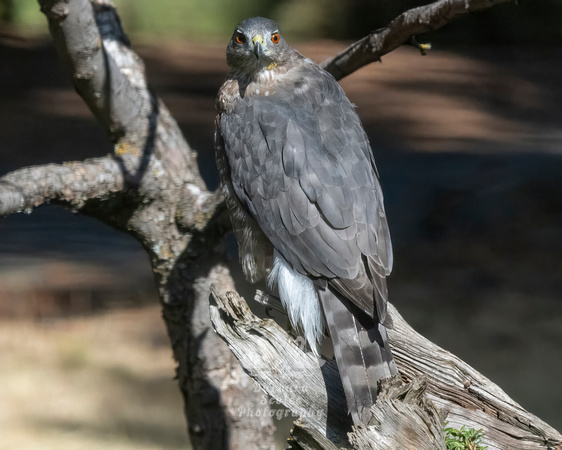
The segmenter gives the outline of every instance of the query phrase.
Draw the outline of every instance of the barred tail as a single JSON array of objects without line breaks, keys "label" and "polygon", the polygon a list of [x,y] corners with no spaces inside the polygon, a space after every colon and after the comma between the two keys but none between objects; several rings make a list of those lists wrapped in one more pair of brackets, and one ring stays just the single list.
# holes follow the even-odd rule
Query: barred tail
[{"label": "barred tail", "polygon": [[370,317],[345,298],[334,291],[329,286],[324,289],[318,288],[318,294],[322,305],[333,344],[334,352],[347,401],[348,409],[355,424],[366,423],[370,417],[370,408],[375,402],[378,392],[377,383],[379,379],[391,377],[398,372],[389,347],[386,328],[376,320]]}]

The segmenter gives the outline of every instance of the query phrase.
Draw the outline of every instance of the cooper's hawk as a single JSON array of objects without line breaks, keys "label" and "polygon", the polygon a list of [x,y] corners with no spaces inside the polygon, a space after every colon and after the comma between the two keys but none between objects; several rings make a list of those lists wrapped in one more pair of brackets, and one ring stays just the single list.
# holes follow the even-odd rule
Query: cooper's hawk
[{"label": "cooper's hawk", "polygon": [[387,291],[385,277],[391,272],[392,250],[378,176],[368,139],[354,108],[335,79],[316,64],[288,46],[275,22],[264,18],[252,18],[239,23],[227,48],[227,62],[231,69],[218,94],[215,139],[217,163],[235,234],[239,243],[240,258],[246,276],[252,283],[266,277],[270,286],[276,288],[294,327],[302,331],[311,348],[316,352],[327,323],[350,412],[355,423],[365,422],[369,417],[369,408],[377,397],[377,380],[397,374],[397,370],[387,342],[386,330],[382,324],[386,314]]}]

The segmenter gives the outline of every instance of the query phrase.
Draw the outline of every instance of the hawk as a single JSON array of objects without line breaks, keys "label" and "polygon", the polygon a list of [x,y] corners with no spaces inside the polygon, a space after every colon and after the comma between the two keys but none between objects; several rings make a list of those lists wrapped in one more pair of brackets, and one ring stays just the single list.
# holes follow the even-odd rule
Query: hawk
[{"label": "hawk", "polygon": [[349,410],[355,423],[365,423],[370,416],[369,409],[376,401],[378,380],[395,375],[397,371],[388,343],[384,324],[387,299],[386,277],[392,268],[392,249],[377,171],[367,136],[352,105],[335,79],[319,66],[289,46],[273,20],[257,17],[240,22],[236,28],[226,52],[229,71],[216,99],[215,142],[216,157],[222,187],[239,248],[240,258],[245,276],[251,283],[266,278],[270,287],[276,289],[294,327],[302,331],[312,350],[317,354],[326,326],[329,331]]}]

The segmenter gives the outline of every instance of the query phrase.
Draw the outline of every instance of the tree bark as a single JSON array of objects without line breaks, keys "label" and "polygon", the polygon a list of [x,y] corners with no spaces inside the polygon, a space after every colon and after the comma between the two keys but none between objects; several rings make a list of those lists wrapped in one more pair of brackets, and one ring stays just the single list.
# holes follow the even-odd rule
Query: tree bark
[{"label": "tree bark", "polygon": [[329,72],[338,80],[352,73],[362,67],[375,61],[379,61],[382,56],[411,41],[416,35],[440,28],[454,19],[470,12],[486,9],[497,4],[504,3],[511,0],[440,0],[430,4],[409,10],[401,14],[386,27],[376,30],[367,36],[354,43],[337,55],[324,61],[321,65],[325,70]]},{"label": "tree bark", "polygon": [[[244,299],[234,292],[223,293],[216,287],[212,289],[211,319],[216,331],[227,343],[247,373],[270,395],[299,416],[292,438],[294,448],[349,448],[385,450],[398,449],[444,449],[444,416],[451,426],[457,428],[465,427],[484,430],[484,444],[491,450],[555,450],[562,450],[562,435],[516,403],[496,385],[460,359],[416,333],[390,303],[386,324],[390,343],[400,374],[396,379],[382,383],[382,390],[372,410],[373,416],[368,426],[355,426],[352,432],[347,412],[345,397],[334,360],[318,359],[304,349],[301,338],[296,340],[270,319],[260,320],[249,309]],[[275,307],[279,300],[267,296],[268,305]]]}]

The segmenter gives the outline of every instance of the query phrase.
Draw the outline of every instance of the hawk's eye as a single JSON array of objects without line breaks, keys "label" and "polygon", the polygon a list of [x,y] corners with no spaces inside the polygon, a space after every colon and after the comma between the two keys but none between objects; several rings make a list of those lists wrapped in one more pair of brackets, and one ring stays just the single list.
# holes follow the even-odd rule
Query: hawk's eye
[{"label": "hawk's eye", "polygon": [[245,43],[246,39],[245,36],[239,33],[237,33],[235,37],[235,39],[236,43],[241,44]]},{"label": "hawk's eye", "polygon": [[280,36],[279,33],[275,33],[271,36],[271,40],[274,44],[278,44],[280,40]]}]

